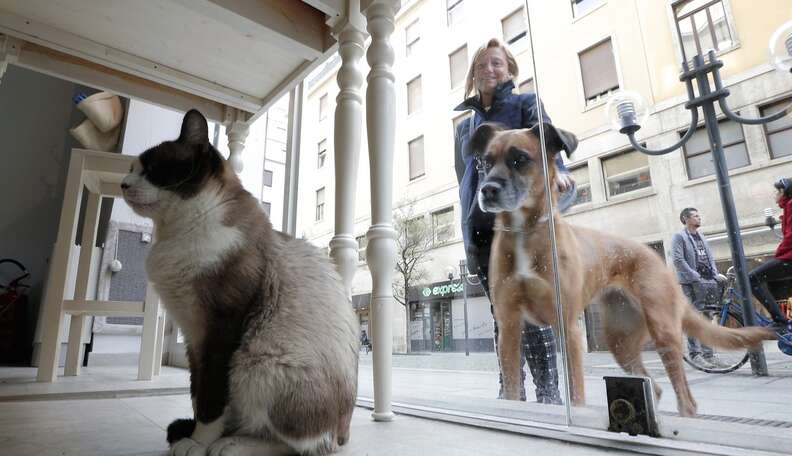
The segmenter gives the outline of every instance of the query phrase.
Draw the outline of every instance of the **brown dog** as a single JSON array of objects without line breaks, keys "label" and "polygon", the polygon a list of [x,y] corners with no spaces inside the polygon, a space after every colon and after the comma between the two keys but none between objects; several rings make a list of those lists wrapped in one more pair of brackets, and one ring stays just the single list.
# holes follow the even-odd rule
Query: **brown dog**
[{"label": "brown dog", "polygon": [[[657,254],[645,245],[593,230],[569,225],[557,214],[552,214],[555,226],[563,317],[566,333],[570,389],[574,405],[585,404],[584,392],[582,336],[576,322],[586,305],[608,288],[622,288],[631,299],[628,305],[605,302],[605,330],[609,348],[619,365],[629,374],[648,376],[641,359],[641,349],[650,338],[654,341],[677,396],[679,414],[683,416],[695,416],[696,404],[689,389],[683,366],[683,331],[710,346],[732,349],[754,346],[764,339],[775,338],[768,329],[757,327],[730,329],[713,325],[697,313],[687,301],[674,275]],[[471,146],[486,172],[477,195],[482,211],[497,213],[490,263],[490,288],[495,317],[499,328],[498,354],[503,376],[505,398],[519,400],[520,366],[520,334],[524,319],[535,324],[558,326],[554,298],[554,281],[547,206],[538,126],[528,130],[506,130],[495,124],[483,124],[475,133]],[[563,148],[570,154],[575,148],[578,140],[570,133],[544,123],[544,133],[552,183],[555,176],[554,158]],[[655,394],[659,399],[660,389],[653,381]]]}]

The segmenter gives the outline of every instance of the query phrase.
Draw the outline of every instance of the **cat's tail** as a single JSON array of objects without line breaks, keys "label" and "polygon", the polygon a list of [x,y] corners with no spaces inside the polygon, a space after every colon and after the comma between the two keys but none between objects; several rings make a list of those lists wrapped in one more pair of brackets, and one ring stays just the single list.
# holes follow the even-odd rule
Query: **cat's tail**
[{"label": "cat's tail", "polygon": [[176,419],[167,427],[167,441],[171,446],[175,443],[184,438],[190,437],[194,432],[196,424],[194,419]]}]

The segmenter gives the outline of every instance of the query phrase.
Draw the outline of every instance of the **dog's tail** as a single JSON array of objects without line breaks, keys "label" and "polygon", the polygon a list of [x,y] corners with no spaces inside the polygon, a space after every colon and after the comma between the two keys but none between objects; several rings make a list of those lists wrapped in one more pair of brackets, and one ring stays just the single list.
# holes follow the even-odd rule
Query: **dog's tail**
[{"label": "dog's tail", "polygon": [[700,340],[705,345],[726,349],[731,349],[748,348],[756,346],[764,340],[771,340],[775,339],[775,334],[768,328],[755,326],[751,327],[731,328],[713,324],[712,322],[706,319],[687,302],[684,304],[683,327],[685,331],[688,335]]}]

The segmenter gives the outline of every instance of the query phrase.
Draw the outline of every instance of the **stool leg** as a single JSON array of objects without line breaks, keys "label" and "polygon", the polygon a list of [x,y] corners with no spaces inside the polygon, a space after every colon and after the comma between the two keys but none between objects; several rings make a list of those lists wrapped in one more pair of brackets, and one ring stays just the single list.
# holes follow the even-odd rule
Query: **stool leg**
[{"label": "stool leg", "polygon": [[[91,266],[93,255],[93,247],[95,243],[98,226],[101,203],[101,195],[89,191],[86,206],[79,258],[74,299],[78,301],[86,299],[88,286],[91,275]],[[87,320],[87,315],[72,315],[70,327],[68,347],[64,372],[64,376],[75,376],[79,374],[85,348],[82,342],[82,337]]]},{"label": "stool leg", "polygon": [[161,371],[164,338],[165,315],[162,311],[158,317],[157,324],[157,329],[156,344],[154,356],[154,376],[159,376]]},{"label": "stool leg", "polygon": [[147,287],[146,295],[144,305],[144,315],[143,328],[141,338],[141,346],[139,360],[138,380],[151,380],[153,375],[157,334],[157,325],[159,310],[159,297],[150,282]]},{"label": "stool leg", "polygon": [[83,155],[73,151],[70,159],[57,237],[50,263],[50,271],[44,295],[41,320],[41,343],[38,363],[37,382],[52,382],[56,380],[59,357],[62,326],[62,309],[71,247],[74,241],[83,188],[82,175]]}]

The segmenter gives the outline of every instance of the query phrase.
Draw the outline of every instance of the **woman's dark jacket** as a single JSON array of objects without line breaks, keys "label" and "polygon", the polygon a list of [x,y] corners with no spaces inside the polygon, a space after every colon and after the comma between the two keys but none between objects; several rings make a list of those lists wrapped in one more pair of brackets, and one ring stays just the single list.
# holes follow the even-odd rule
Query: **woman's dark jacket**
[{"label": "woman's dark jacket", "polygon": [[[470,150],[471,126],[474,131],[482,122],[499,122],[509,129],[530,128],[538,122],[537,99],[535,93],[513,94],[514,85],[511,80],[498,85],[490,109],[486,112],[476,96],[469,98],[455,108],[455,111],[473,110],[472,120],[466,119],[458,125],[455,134],[455,168],[458,182],[461,207],[462,233],[466,252],[469,270],[474,273],[478,272],[478,266],[486,268],[492,239],[495,214],[482,212],[478,206],[476,197],[479,181],[479,177],[474,157]],[[567,171],[559,155],[556,160],[559,170]],[[544,121],[550,123],[550,118],[542,108]]]}]

